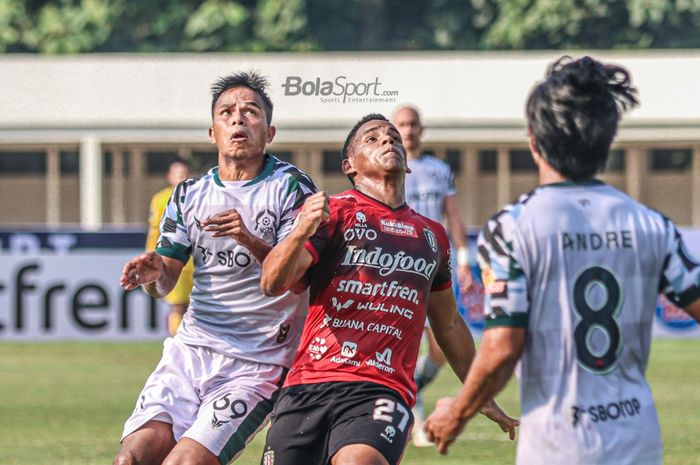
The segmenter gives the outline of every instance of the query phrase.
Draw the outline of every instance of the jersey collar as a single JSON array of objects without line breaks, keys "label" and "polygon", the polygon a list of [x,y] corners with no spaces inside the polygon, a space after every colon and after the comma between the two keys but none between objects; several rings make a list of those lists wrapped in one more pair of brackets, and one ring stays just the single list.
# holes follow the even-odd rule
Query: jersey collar
[{"label": "jersey collar", "polygon": [[540,187],[585,187],[606,185],[603,181],[596,179],[590,179],[592,180],[587,180],[579,182],[569,181],[558,182],[546,184],[541,185]]},{"label": "jersey collar", "polygon": [[387,209],[394,212],[400,211],[409,208],[405,202],[399,207],[393,208],[386,204],[358,190],[353,188],[352,191],[353,193],[369,202],[374,204],[384,209]]},{"label": "jersey collar", "polygon": [[[268,153],[264,154],[264,165],[262,170],[258,176],[244,184],[242,187],[247,187],[255,184],[261,181],[267,177],[272,173],[275,163],[275,158]],[[217,186],[225,188],[226,187],[222,181],[219,176],[219,168],[215,167],[213,170],[213,177],[214,181]]]}]

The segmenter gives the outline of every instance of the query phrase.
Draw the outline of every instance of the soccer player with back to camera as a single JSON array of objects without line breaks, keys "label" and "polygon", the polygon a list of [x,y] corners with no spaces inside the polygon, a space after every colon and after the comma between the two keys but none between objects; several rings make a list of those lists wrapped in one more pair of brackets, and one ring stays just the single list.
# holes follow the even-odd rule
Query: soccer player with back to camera
[{"label": "soccer player with back to camera", "polygon": [[[262,288],[266,294],[277,295],[303,282],[310,283],[310,307],[299,348],[273,416],[261,463],[280,465],[334,464],[394,465],[400,462],[412,423],[411,407],[417,394],[413,375],[426,313],[446,357],[461,380],[465,376],[475,351],[471,333],[458,313],[452,289],[447,236],[442,225],[414,212],[404,202],[404,177],[407,171],[406,154],[397,129],[383,116],[374,114],[363,117],[350,131],[343,148],[342,168],[354,188],[329,198],[321,192],[308,197],[290,235],[272,250],[263,264]],[[507,417],[492,400],[482,411],[513,437],[517,421]]]},{"label": "soccer player with back to camera", "polygon": [[545,81],[535,86],[528,99],[526,109],[531,153],[538,167],[540,186],[491,218],[484,227],[479,239],[479,258],[486,290],[486,327],[481,346],[466,381],[455,400],[443,399],[426,423],[427,433],[444,453],[468,420],[506,384],[519,360],[522,423],[516,461],[519,465],[534,464],[567,465],[661,465],[662,445],[654,399],[645,377],[651,341],[651,328],[659,290],[700,321],[700,264],[688,255],[679,232],[669,219],[594,177],[605,164],[623,110],[638,104],[628,70],[584,57],[575,61],[565,56],[549,67]]},{"label": "soccer player with back to camera", "polygon": [[154,298],[166,295],[172,290],[185,263],[193,257],[195,270],[190,305],[174,337],[166,339],[161,360],[140,394],[134,410],[124,428],[121,447],[114,461],[115,465],[185,464],[220,465],[235,459],[243,450],[246,444],[266,422],[297,345],[307,303],[308,294],[288,292],[273,298],[260,293],[261,264],[270,249],[291,230],[294,218],[306,197],[315,190],[310,180],[293,166],[265,153],[265,147],[275,136],[275,127],[271,126],[272,104],[266,92],[266,81],[255,73],[239,73],[219,79],[212,87],[212,126],[209,130],[210,141],[218,148],[218,166],[201,178],[186,180],[175,188],[160,226],[161,233],[156,250],[131,259],[124,267],[121,284],[127,291],[142,285]]}]

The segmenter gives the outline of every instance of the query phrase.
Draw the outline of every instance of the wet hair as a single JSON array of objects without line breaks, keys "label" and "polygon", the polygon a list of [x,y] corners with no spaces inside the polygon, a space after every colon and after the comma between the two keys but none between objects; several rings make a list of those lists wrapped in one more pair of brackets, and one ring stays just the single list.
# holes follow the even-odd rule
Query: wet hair
[{"label": "wet hair", "polygon": [[530,93],[526,106],[527,121],[538,151],[552,167],[565,177],[574,181],[590,179],[605,165],[622,113],[638,104],[636,96],[637,90],[631,84],[631,76],[625,68],[604,64],[588,56],[575,60],[568,56],[564,56],[548,67],[545,81],[537,85]]},{"label": "wet hair", "polygon": [[[353,140],[358,130],[365,124],[370,121],[377,120],[389,122],[387,118],[381,114],[376,113],[372,113],[364,116],[356,123],[350,131],[344,143],[342,150],[342,160],[348,159],[348,151],[349,147]],[[349,175],[347,175],[348,178],[354,187],[354,179]]]},{"label": "wet hair", "polygon": [[272,120],[273,105],[267,93],[267,87],[270,85],[266,78],[254,71],[236,73],[228,76],[219,78],[211,87],[212,101],[211,110],[213,115],[216,104],[221,95],[226,91],[232,88],[239,87],[245,87],[257,93],[262,101],[266,116],[267,124],[270,125]]}]

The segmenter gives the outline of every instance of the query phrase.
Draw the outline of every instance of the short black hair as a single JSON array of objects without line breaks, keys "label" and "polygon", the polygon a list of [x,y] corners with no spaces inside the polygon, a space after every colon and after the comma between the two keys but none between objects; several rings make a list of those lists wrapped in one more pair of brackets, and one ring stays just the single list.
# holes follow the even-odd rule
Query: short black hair
[{"label": "short black hair", "polygon": [[575,60],[568,56],[563,56],[548,67],[545,81],[537,85],[530,93],[526,106],[527,126],[533,134],[537,150],[555,170],[567,178],[576,181],[590,179],[605,165],[622,113],[638,104],[636,96],[637,90],[632,86],[630,73],[620,66],[604,64],[588,56]]},{"label": "short black hair", "polygon": [[272,102],[267,93],[267,87],[270,85],[267,79],[255,71],[250,71],[246,72],[240,72],[224,77],[220,77],[211,87],[212,101],[211,110],[213,115],[216,104],[221,95],[226,91],[232,88],[239,87],[245,87],[252,90],[258,94],[262,101],[266,115],[267,124],[270,125],[272,120],[273,106]]},{"label": "short black hair", "polygon": [[350,131],[344,143],[342,150],[342,159],[348,158],[348,149],[352,140],[359,129],[362,126],[366,123],[373,120],[379,120],[383,121],[390,122],[384,115],[377,113],[373,113],[364,116],[356,123]]}]

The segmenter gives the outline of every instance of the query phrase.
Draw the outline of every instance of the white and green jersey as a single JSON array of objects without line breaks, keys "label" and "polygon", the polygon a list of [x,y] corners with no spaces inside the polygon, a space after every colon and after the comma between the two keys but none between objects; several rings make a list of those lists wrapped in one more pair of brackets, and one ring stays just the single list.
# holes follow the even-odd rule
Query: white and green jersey
[{"label": "white and green jersey", "polygon": [[453,175],[448,164],[431,155],[424,154],[417,158],[408,160],[407,164],[411,171],[405,178],[406,203],[416,212],[442,224],[444,219],[444,204],[446,196],[457,195]]},{"label": "white and green jersey", "polygon": [[277,297],[266,297],[260,290],[261,266],[249,250],[230,238],[214,238],[211,233],[204,231],[201,223],[209,217],[230,209],[236,209],[242,217],[248,230],[271,245],[275,245],[290,232],[296,214],[307,196],[316,191],[312,181],[295,167],[267,154],[262,172],[253,180],[230,182],[221,180],[215,167],[201,178],[184,181],[177,186],[168,204],[160,226],[161,235],[156,249],[159,254],[186,262],[191,255],[194,260],[194,283],[189,307],[175,338],[189,345],[210,347],[214,350],[237,358],[289,367],[301,333],[308,299],[307,293],[297,294],[289,292]]},{"label": "white and green jersey", "polygon": [[686,251],[681,237],[670,220],[633,200],[623,193],[597,180],[583,184],[564,183],[541,186],[507,207],[487,222],[479,238],[479,258],[486,290],[485,327],[510,326],[527,328],[526,346],[518,368],[522,407],[521,429],[517,454],[517,464],[580,465],[657,465],[661,463],[662,447],[654,401],[645,377],[651,341],[651,328],[658,292],[664,292],[676,305],[685,306],[700,297],[700,266]]}]

